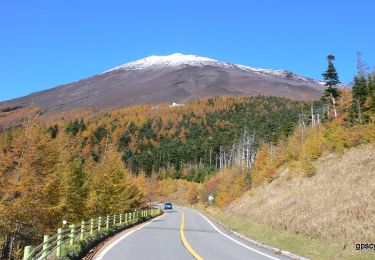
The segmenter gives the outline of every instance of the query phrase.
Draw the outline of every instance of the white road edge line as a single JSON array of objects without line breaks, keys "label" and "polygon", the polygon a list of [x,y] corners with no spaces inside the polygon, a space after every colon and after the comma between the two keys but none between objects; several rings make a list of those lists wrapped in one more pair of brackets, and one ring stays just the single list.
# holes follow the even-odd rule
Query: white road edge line
[{"label": "white road edge line", "polygon": [[110,251],[114,246],[127,237],[138,230],[139,230],[145,227],[153,222],[158,219],[162,217],[164,215],[161,215],[157,217],[146,223],[131,231],[125,234],[117,239],[109,245],[100,253],[98,257],[97,257],[93,259],[101,260],[108,251]]},{"label": "white road edge line", "polygon": [[224,233],[220,230],[205,216],[201,213],[197,211],[187,208],[185,209],[187,209],[194,212],[198,214],[202,217],[218,232],[222,235],[231,240],[239,245],[259,254],[260,254],[271,259],[276,260],[281,260],[278,258],[274,257],[262,252],[255,249],[240,242],[228,235]]}]

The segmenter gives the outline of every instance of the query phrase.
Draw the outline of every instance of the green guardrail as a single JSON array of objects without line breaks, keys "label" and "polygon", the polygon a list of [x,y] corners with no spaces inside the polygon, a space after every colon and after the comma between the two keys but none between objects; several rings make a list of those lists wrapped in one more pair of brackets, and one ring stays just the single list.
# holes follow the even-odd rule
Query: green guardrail
[{"label": "green guardrail", "polygon": [[43,260],[51,258],[56,259],[62,258],[62,248],[68,245],[72,246],[76,242],[84,240],[89,235],[97,234],[104,229],[108,230],[111,228],[123,228],[138,223],[140,219],[147,219],[161,214],[161,211],[158,207],[153,209],[149,209],[120,214],[110,215],[103,217],[93,218],[88,221],[83,221],[79,224],[73,224],[66,228],[59,228],[54,236],[44,235],[43,243],[35,247],[27,246],[24,249],[23,260],[32,260],[37,259]]}]

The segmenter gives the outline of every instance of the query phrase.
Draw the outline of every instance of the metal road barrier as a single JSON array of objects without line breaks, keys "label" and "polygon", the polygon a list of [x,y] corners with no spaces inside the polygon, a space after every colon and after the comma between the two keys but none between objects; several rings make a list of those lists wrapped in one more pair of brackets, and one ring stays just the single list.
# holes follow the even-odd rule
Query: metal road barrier
[{"label": "metal road barrier", "polygon": [[63,252],[63,248],[74,245],[77,242],[82,241],[91,236],[97,236],[96,239],[103,237],[108,234],[100,231],[107,231],[112,228],[119,229],[138,223],[142,220],[154,217],[161,214],[160,208],[156,208],[152,209],[149,209],[120,214],[108,215],[104,217],[92,218],[88,221],[83,221],[79,224],[73,224],[66,228],[59,228],[54,236],[44,235],[43,243],[35,247],[29,246],[25,246],[24,251],[23,260],[33,260],[37,259],[44,260],[49,258],[58,259],[64,257]]}]

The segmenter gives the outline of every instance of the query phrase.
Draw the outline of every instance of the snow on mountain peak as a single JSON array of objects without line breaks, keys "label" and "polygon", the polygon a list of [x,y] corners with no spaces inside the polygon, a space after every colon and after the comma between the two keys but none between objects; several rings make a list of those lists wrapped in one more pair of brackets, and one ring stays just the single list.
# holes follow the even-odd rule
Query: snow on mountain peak
[{"label": "snow on mountain peak", "polygon": [[201,67],[209,65],[216,66],[223,68],[228,68],[237,69],[254,73],[266,76],[280,77],[286,79],[292,79],[300,81],[307,81],[317,83],[323,85],[323,83],[309,78],[298,75],[288,71],[282,70],[266,69],[258,68],[218,61],[214,59],[199,56],[195,55],[187,55],[179,53],[169,54],[171,55],[162,56],[158,56],[154,55],[132,62],[127,63],[104,72],[103,73],[119,70],[149,70],[165,68],[176,68],[186,66],[197,66]]},{"label": "snow on mountain peak", "polygon": [[200,66],[205,65],[209,63],[214,63],[219,62],[213,59],[202,57],[195,55],[186,55],[179,53],[175,53],[170,55],[164,56],[158,56],[154,55],[132,62],[116,67],[108,71],[111,71],[121,69],[140,70],[145,69],[149,69],[161,67],[175,67],[183,65],[189,65]]}]

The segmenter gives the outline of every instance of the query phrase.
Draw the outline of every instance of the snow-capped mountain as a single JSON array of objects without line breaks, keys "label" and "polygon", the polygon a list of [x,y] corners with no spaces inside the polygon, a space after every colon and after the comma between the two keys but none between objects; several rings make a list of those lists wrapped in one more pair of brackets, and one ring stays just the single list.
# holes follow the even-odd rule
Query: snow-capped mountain
[{"label": "snow-capped mountain", "polygon": [[291,72],[285,70],[281,70],[265,69],[257,68],[236,64],[218,61],[214,59],[199,56],[195,55],[186,55],[179,53],[175,53],[170,55],[164,56],[158,56],[154,55],[132,62],[124,64],[106,71],[107,72],[118,70],[154,70],[168,67],[171,68],[175,68],[187,66],[196,66],[200,67],[207,66],[214,66],[221,67],[227,69],[238,69],[255,73],[266,75],[282,77],[291,77],[297,80],[312,82],[322,84],[324,83],[309,78],[297,75]]},{"label": "snow-capped mountain", "polygon": [[267,95],[288,97],[294,99],[313,99],[318,98],[322,95],[323,86],[321,82],[286,71],[281,70],[263,69],[224,62],[194,55],[185,55],[177,53],[165,56],[152,56],[116,67],[91,77],[19,98],[6,102],[18,106],[26,106],[32,102],[39,106],[46,112],[63,111],[75,108],[91,107],[97,109],[166,102],[170,103],[175,102],[179,103],[189,100],[202,97],[228,95]]},{"label": "snow-capped mountain", "polygon": [[118,70],[122,69],[123,70],[136,70],[157,69],[163,67],[169,67],[174,68],[183,66],[187,65],[194,66],[200,66],[211,65],[221,63],[213,59],[198,56],[194,55],[185,55],[178,53],[165,56],[158,56],[154,55],[132,62],[116,67],[108,71]]}]

